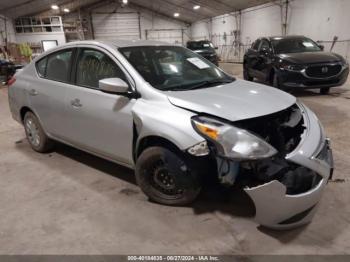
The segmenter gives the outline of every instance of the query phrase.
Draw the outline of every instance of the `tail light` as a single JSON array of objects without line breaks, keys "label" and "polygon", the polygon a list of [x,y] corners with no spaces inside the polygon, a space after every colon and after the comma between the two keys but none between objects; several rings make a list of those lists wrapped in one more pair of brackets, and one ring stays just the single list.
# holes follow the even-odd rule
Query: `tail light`
[{"label": "tail light", "polygon": [[8,81],[7,83],[9,87],[10,86],[13,85],[15,83],[16,79],[13,75]]}]

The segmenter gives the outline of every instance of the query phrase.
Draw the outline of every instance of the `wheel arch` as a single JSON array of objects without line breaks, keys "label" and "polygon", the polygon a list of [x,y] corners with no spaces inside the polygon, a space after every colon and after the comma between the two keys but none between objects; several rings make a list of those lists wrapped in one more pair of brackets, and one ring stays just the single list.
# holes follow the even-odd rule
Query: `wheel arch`
[{"label": "wheel arch", "polygon": [[27,112],[30,112],[34,114],[37,118],[40,124],[42,129],[43,129],[47,136],[48,135],[50,137],[49,133],[47,131],[45,126],[44,126],[40,116],[37,112],[30,107],[26,105],[24,107],[23,105],[19,112],[20,114],[20,118],[22,125],[24,122],[24,118]]},{"label": "wheel arch", "polygon": [[135,146],[134,153],[134,159],[136,163],[136,160],[144,150],[150,147],[155,146],[161,146],[176,152],[183,152],[176,144],[168,139],[161,136],[153,135],[148,135],[150,136],[146,136],[139,139],[138,140]]},{"label": "wheel arch", "polygon": [[32,109],[27,106],[23,106],[20,110],[20,118],[22,122],[23,123],[25,115],[27,112],[31,112],[36,115]]}]

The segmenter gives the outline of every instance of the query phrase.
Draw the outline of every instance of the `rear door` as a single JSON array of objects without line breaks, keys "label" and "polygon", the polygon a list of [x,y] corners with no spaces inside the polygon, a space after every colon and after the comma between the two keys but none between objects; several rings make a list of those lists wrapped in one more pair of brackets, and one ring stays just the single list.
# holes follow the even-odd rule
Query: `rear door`
[{"label": "rear door", "polygon": [[79,49],[74,71],[75,73],[75,85],[68,88],[66,95],[66,108],[68,113],[67,134],[72,144],[92,152],[128,165],[131,165],[133,161],[132,154],[133,132],[133,119],[131,111],[136,99],[130,99],[124,96],[105,93],[99,90],[98,84],[99,80],[107,78],[120,78],[130,84],[130,77],[126,76],[126,72],[112,55],[103,49],[96,47],[92,48],[88,47]]},{"label": "rear door", "polygon": [[74,47],[73,48],[65,49],[52,53],[40,60],[36,64],[36,68],[38,76],[31,79],[31,81],[28,81],[27,88],[30,106],[35,113],[39,118],[44,129],[50,135],[60,138],[64,136],[66,120],[65,95],[67,88],[71,86],[70,77],[71,67],[75,51]]}]

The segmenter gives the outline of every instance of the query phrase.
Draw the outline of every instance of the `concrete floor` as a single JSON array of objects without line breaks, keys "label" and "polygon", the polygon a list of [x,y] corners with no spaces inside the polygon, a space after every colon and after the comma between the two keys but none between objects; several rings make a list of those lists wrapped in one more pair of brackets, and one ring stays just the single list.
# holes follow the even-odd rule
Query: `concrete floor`
[{"label": "concrete floor", "polygon": [[[295,94],[315,111],[325,126],[327,133],[332,140],[336,169],[333,182],[329,183],[315,219],[310,225],[292,231],[278,232],[259,227],[252,221],[252,210],[247,197],[236,191],[229,193],[214,188],[206,190],[192,207],[168,207],[149,202],[136,185],[132,171],[64,145],[59,145],[56,151],[50,154],[39,154],[32,151],[25,139],[23,128],[11,119],[7,103],[7,88],[0,88],[0,254],[248,254],[350,254],[350,197],[348,171],[350,170],[350,102],[349,83],[342,87],[334,89],[330,95],[322,96],[311,91]],[[241,77],[241,66],[230,64],[221,64],[225,70]]]}]

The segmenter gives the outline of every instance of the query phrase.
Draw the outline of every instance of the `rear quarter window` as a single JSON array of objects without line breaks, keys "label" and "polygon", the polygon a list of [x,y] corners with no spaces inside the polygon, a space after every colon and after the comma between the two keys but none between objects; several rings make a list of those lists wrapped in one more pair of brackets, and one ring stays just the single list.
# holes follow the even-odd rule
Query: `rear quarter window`
[{"label": "rear quarter window", "polygon": [[47,57],[45,57],[43,58],[36,63],[36,68],[39,75],[39,76],[44,77],[46,76],[47,61]]}]

